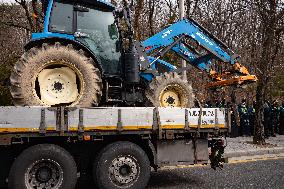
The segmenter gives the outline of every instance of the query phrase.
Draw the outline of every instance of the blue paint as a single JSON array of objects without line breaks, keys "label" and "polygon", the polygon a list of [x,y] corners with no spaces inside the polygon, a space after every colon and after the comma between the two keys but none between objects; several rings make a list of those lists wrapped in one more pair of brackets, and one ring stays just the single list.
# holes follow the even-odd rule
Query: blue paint
[{"label": "blue paint", "polygon": [[140,77],[144,78],[146,81],[151,82],[152,81],[154,77],[153,74],[147,73],[140,73]]},{"label": "blue paint", "polygon": [[51,0],[50,0],[48,4],[48,5],[45,16],[44,23],[44,28],[43,32],[46,33],[48,32],[49,28],[49,23],[52,9],[53,3],[55,1]]},{"label": "blue paint", "polygon": [[[170,71],[172,71],[176,69],[176,67],[169,63],[163,60],[159,59],[151,65],[151,68],[155,70],[157,70],[157,65],[158,63],[163,65],[167,67],[169,70]],[[154,57],[148,56],[148,59],[151,64],[155,59]]]},{"label": "blue paint", "polygon": [[207,72],[210,72],[210,65],[212,64],[210,60],[213,58],[211,55],[201,56],[203,57],[197,57],[194,53],[189,50],[182,44],[178,44],[171,49],[178,54],[180,54],[187,58],[190,62],[190,64],[191,64],[196,67]]},{"label": "blue paint", "polygon": [[75,37],[73,35],[60,33],[44,32],[42,33],[32,33],[32,40],[47,38],[50,38],[55,37],[67,39],[71,40],[75,40]]},{"label": "blue paint", "polygon": [[108,8],[115,9],[116,7],[112,4],[103,0],[96,0],[99,2],[104,4],[108,6]]},{"label": "blue paint", "polygon": [[[206,49],[210,53],[203,55],[197,54],[196,51],[187,48],[182,42],[178,44],[171,48],[172,51],[185,58],[192,65],[203,71],[209,72],[212,60],[217,59],[222,61],[226,63],[235,64],[238,60],[234,54],[230,49],[224,49],[221,45],[208,35],[199,27],[195,23],[190,21],[186,19],[180,21],[173,24],[167,28],[144,41],[142,44],[146,51],[146,54],[150,55],[154,50],[164,48],[170,45],[175,42],[175,38],[184,35],[194,40],[199,43],[199,45]],[[32,40],[40,39],[56,37],[63,38],[71,40],[75,40],[74,36],[69,34],[57,33],[49,32],[49,23],[53,6],[54,0],[50,0],[47,9],[44,22],[44,29],[42,33],[32,33]],[[161,64],[167,67],[169,71],[173,71],[177,68],[169,63],[161,59],[156,59],[156,57],[148,56],[148,59],[151,65],[151,70],[157,70],[157,65]],[[150,73],[145,73],[141,72],[140,76],[150,83],[153,79],[154,75]],[[108,9],[114,10],[115,6],[103,0],[96,0],[97,3],[102,3],[107,6]]]},{"label": "blue paint", "polygon": [[32,33],[32,40],[47,38],[55,37],[71,39],[72,40],[74,40],[74,36],[68,34],[64,34],[58,33],[49,32],[49,23],[51,15],[52,8],[53,6],[54,0],[49,0],[48,6],[45,14],[44,23],[44,28],[42,33]]},{"label": "blue paint", "polygon": [[[32,40],[41,38],[50,37],[57,37],[64,38],[72,40],[76,39],[72,36],[73,35],[49,32],[49,25],[52,9],[54,1],[55,0],[49,0],[48,6],[45,15],[44,22],[44,26],[43,33],[33,33],[32,36]],[[115,8],[115,6],[110,3],[107,2],[102,0],[98,0],[96,1],[102,3],[107,6],[107,8],[114,10]]]},{"label": "blue paint", "polygon": [[[151,69],[153,70],[157,70],[157,64],[161,64],[167,67],[168,69],[168,71],[173,71],[177,68],[176,67],[169,63],[160,59],[157,60],[157,61],[152,64],[151,65]],[[144,78],[146,81],[151,82],[153,80],[154,76],[153,74],[147,73],[142,73],[144,72],[140,73],[140,77]],[[148,58],[149,62],[153,62],[155,59],[156,58],[152,57],[149,56]]]},{"label": "blue paint", "polygon": [[[215,59],[220,60],[226,63],[233,64],[238,63],[238,58],[234,54],[232,50],[228,49],[223,49],[220,44],[219,44],[212,38],[207,35],[202,29],[192,22],[186,19],[180,21],[173,24],[167,28],[158,33],[144,41],[142,44],[146,51],[148,55],[156,49],[164,48],[174,43],[174,39],[179,36],[184,35],[198,42],[200,46],[202,46],[210,52],[206,55],[200,55],[193,52],[181,43],[174,46],[171,50],[176,53],[187,59],[189,63],[195,66],[201,70],[208,72],[210,71],[210,65],[212,64],[212,60]],[[150,61],[150,63],[152,59],[156,59],[153,57]]]}]

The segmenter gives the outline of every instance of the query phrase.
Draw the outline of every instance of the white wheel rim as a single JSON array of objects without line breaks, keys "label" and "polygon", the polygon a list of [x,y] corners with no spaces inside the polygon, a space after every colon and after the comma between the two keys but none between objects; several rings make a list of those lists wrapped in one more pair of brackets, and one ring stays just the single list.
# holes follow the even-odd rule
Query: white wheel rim
[{"label": "white wheel rim", "polygon": [[170,85],[166,87],[165,87],[160,94],[159,98],[160,106],[163,107],[180,107],[184,106],[183,102],[184,100],[184,96],[182,88],[178,85]]},{"label": "white wheel rim", "polygon": [[41,101],[45,104],[50,106],[52,105],[65,104],[69,104],[75,102],[78,97],[79,93],[78,92],[78,86],[76,82],[76,73],[71,69],[67,67],[60,67],[62,68],[44,69],[39,73],[38,78],[39,85],[40,89]]}]

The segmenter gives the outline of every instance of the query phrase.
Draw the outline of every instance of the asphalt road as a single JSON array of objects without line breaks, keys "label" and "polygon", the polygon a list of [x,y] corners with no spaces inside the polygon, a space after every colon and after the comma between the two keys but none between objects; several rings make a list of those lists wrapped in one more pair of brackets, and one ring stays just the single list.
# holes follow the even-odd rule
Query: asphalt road
[{"label": "asphalt road", "polygon": [[[284,189],[284,159],[276,159],[272,160],[268,160],[262,161],[237,163],[229,164],[225,164],[223,170],[214,170],[207,166],[202,166],[187,168],[181,168],[161,170],[157,172],[153,172],[149,183],[147,189],[220,189],[226,188],[239,189],[237,188],[244,189]],[[76,189],[81,189],[86,188],[85,186],[80,186]],[[0,188],[1,189],[8,189],[6,188]],[[90,188],[94,188],[93,186]]]},{"label": "asphalt road", "polygon": [[284,159],[279,159],[275,160],[269,160],[252,162],[242,163],[226,164],[223,170],[217,170],[215,171],[207,166],[188,168],[183,168],[171,170],[161,170],[156,173],[152,173],[151,179],[147,188],[148,189],[198,189],[196,188],[209,189],[229,188],[238,189],[236,188],[245,189],[259,189],[263,188],[268,189],[284,189]]}]

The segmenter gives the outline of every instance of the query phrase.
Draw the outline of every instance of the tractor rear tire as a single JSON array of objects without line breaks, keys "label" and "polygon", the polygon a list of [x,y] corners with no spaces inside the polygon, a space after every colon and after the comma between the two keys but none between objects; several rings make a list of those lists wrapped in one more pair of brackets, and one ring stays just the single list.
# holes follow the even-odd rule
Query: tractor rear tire
[{"label": "tractor rear tire", "polygon": [[10,77],[11,85],[11,93],[15,105],[22,106],[55,106],[66,105],[72,107],[84,107],[97,106],[100,100],[102,93],[102,81],[99,69],[95,67],[95,63],[93,59],[86,56],[85,52],[82,50],[77,50],[71,45],[64,46],[57,42],[54,45],[50,44],[43,44],[41,48],[34,47],[23,54],[14,67]]},{"label": "tractor rear tire", "polygon": [[174,72],[170,72],[168,73],[163,74],[165,75],[158,76],[151,82],[147,90],[146,91],[146,96],[149,101],[151,106],[160,107],[175,107],[192,108],[194,105],[194,96],[192,86],[187,80],[182,79],[182,77],[176,73]]}]

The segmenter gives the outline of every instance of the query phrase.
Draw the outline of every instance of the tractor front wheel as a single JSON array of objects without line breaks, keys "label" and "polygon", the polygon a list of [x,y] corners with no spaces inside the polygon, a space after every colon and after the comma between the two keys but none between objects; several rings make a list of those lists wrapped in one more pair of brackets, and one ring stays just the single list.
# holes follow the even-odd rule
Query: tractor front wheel
[{"label": "tractor front wheel", "polygon": [[181,76],[174,72],[169,72],[171,73],[165,73],[164,75],[158,76],[150,83],[149,87],[146,92],[146,96],[150,102],[152,106],[165,107],[185,107],[189,108],[193,107],[194,103],[194,97],[192,87],[190,83],[189,84],[187,80],[183,80]]}]

